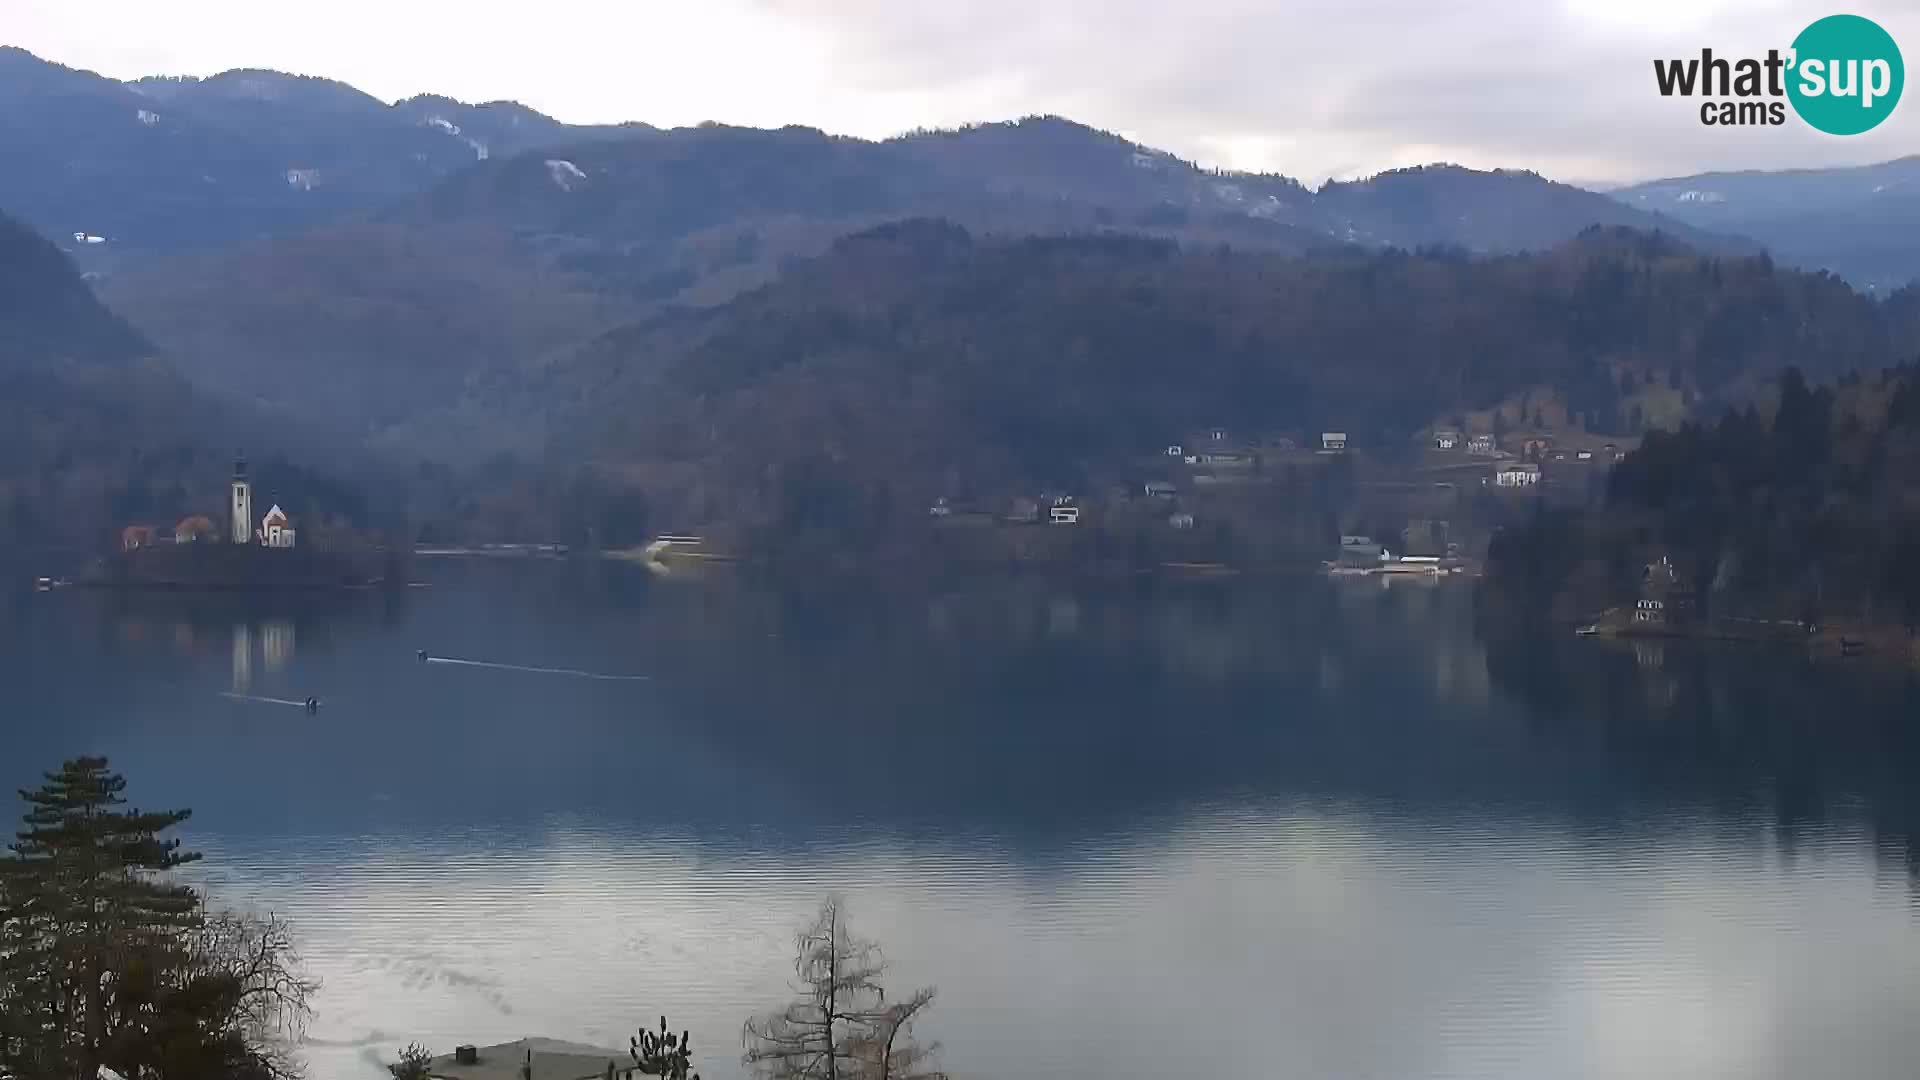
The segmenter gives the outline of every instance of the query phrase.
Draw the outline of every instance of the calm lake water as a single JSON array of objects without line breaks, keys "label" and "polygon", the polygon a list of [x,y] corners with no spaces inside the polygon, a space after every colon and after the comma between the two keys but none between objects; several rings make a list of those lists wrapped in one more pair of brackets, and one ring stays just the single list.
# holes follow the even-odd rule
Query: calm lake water
[{"label": "calm lake water", "polygon": [[[186,836],[216,902],[290,914],[322,990],[307,1052],[318,1080],[367,1077],[411,1039],[437,1049],[538,1035],[613,1045],[663,1012],[690,1029],[708,1080],[737,1078],[740,1022],[785,997],[793,934],[830,890],[845,894],[856,930],[886,944],[898,989],[937,983],[940,1002],[922,1029],[962,1078],[1909,1078],[1920,1056],[1920,930],[1912,846],[1920,815],[1920,694],[1904,677],[1766,652],[1503,638],[1475,621],[1472,590],[1321,582],[1100,584],[995,579],[910,596],[659,585],[626,568],[441,564],[419,568],[432,587],[325,604],[62,593],[0,597],[0,784],[12,790],[72,753],[107,753],[142,805],[192,805]],[[639,682],[419,662],[415,651],[507,664],[653,677]],[[234,695],[326,701],[318,717]]]}]

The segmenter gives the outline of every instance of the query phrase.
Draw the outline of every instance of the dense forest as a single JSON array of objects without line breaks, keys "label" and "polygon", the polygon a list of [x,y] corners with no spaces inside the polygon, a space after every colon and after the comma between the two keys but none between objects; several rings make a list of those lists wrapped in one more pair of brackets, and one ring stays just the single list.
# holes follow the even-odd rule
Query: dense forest
[{"label": "dense forest", "polygon": [[178,414],[194,397],[183,379],[147,358],[151,347],[125,323],[102,306],[57,247],[13,219],[0,214],[0,541],[18,542],[65,533],[68,521],[98,517],[131,448],[144,446],[164,456],[178,449],[190,432]]},{"label": "dense forest", "polygon": [[1320,247],[1453,245],[1479,253],[1545,249],[1596,223],[1666,229],[1707,250],[1751,250],[1734,241],[1524,172],[1487,173],[1446,166],[1401,170],[1315,192],[1286,177],[1213,170],[1058,117],[1035,117],[872,142],[798,127],[764,130],[717,125],[571,141],[528,153],[489,157],[357,219],[191,255],[124,261],[102,281],[106,299],[164,347],[196,381],[221,385],[396,451],[477,461],[499,451],[529,451],[526,425],[487,422],[459,432],[414,414],[451,408],[468,381],[503,377],[611,328],[678,307],[710,307],[774,279],[797,260],[823,254],[837,238],[900,219],[937,216],[984,236],[1062,235],[1116,229],[1205,248],[1302,254]]},{"label": "dense forest", "polygon": [[[1551,401],[1558,426],[1623,435],[1674,425],[1689,412],[1747,400],[1770,374],[1796,364],[1822,380],[1885,367],[1920,349],[1920,292],[1871,299],[1830,276],[1782,269],[1766,257],[1703,253],[1662,234],[1596,227],[1545,253],[1497,256],[1339,247],[1298,254],[1252,251],[1108,231],[1018,239],[980,235],[952,222],[913,218],[836,240],[824,256],[789,263],[779,278],[714,307],[672,307],[523,364],[501,342],[562,339],[611,316],[587,293],[571,309],[478,302],[501,288],[476,259],[473,283],[430,302],[483,312],[457,356],[389,332],[387,350],[361,359],[393,367],[413,352],[438,365],[437,390],[385,403],[420,438],[382,463],[349,449],[304,455],[333,475],[298,466],[301,446],[320,448],[300,413],[208,393],[183,381],[140,336],[100,305],[56,248],[16,225],[2,237],[0,266],[33,286],[10,291],[2,369],[14,387],[0,526],[13,541],[97,543],[113,524],[204,508],[234,450],[249,445],[283,472],[272,495],[299,516],[438,539],[559,539],[625,547],[654,527],[806,530],[854,546],[883,540],[937,498],[974,499],[1053,490],[1082,493],[1137,487],[1142,460],[1196,430],[1223,425],[1252,438],[1348,431],[1355,446],[1387,459],[1410,452],[1417,432],[1520,399]],[[413,305],[423,286],[401,274],[372,284],[361,314]],[[322,289],[351,265],[314,259],[288,281]],[[1330,487],[1310,503],[1315,522],[1336,509]],[[351,408],[356,391],[341,378],[331,409]],[[384,233],[405,266],[406,233]]]},{"label": "dense forest", "polygon": [[613,332],[514,378],[478,385],[464,408],[473,417],[540,410],[553,460],[620,464],[652,485],[676,518],[751,520],[779,505],[781,475],[831,477],[869,505],[884,488],[909,504],[986,489],[1132,483],[1131,464],[1191,431],[1217,424],[1248,434],[1348,431],[1354,446],[1387,456],[1408,450],[1420,429],[1548,387],[1575,428],[1613,434],[1677,422],[1686,409],[1745,399],[1767,375],[1797,363],[1824,377],[1884,367],[1920,347],[1920,296],[1910,291],[1876,302],[1829,276],[1783,270],[1765,257],[1705,256],[1661,235],[1597,229],[1542,255],[1472,257],[1459,252],[1334,250],[1304,257],[1181,247],[1163,240],[1112,234],[1006,240],[978,237],[954,224],[922,220],[889,225],[839,242],[826,257],[792,268],[779,281],[712,310],[675,312]]},{"label": "dense forest", "polygon": [[[191,384],[138,333],[100,303],[65,255],[52,243],[0,213],[0,544],[10,548],[103,546],[121,524],[139,521],[168,525],[189,512],[218,514],[235,451],[250,446],[262,453],[256,478],[292,512],[343,524],[364,525],[375,516],[357,482],[322,474],[292,454],[315,445],[286,420],[209,394]],[[330,465],[338,466],[354,460],[340,455]]]},{"label": "dense forest", "polygon": [[1846,375],[1830,386],[1812,387],[1798,370],[1788,370],[1762,404],[1727,411],[1719,420],[1652,434],[1612,472],[1605,506],[1576,511],[1544,512],[1527,525],[1496,537],[1489,567],[1506,592],[1536,610],[1577,617],[1632,601],[1648,562],[1667,557],[1704,618],[1836,619],[1920,627],[1920,366],[1909,364],[1878,373]]}]

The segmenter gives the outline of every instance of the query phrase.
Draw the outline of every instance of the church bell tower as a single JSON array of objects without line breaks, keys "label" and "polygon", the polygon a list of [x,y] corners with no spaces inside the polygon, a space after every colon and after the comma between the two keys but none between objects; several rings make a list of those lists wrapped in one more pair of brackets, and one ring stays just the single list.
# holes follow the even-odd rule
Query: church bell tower
[{"label": "church bell tower", "polygon": [[247,476],[247,469],[244,457],[237,457],[230,486],[230,533],[233,544],[247,544],[252,542],[253,536],[250,483]]}]

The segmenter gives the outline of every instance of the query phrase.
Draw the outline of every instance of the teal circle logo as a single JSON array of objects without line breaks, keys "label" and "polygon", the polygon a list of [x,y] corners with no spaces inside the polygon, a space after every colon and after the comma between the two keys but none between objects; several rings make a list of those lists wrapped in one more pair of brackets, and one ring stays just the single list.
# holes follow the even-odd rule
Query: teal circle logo
[{"label": "teal circle logo", "polygon": [[1809,25],[1792,43],[1794,53],[1787,92],[1794,109],[1808,125],[1831,135],[1853,135],[1869,131],[1884,121],[1898,103],[1904,84],[1904,67],[1900,51],[1891,36],[1875,22],[1857,15],[1844,14],[1825,17]]}]

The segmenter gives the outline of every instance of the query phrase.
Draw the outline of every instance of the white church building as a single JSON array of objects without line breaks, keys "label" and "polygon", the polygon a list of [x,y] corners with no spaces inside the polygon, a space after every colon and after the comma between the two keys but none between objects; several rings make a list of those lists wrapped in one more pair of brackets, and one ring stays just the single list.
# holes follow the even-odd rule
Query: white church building
[{"label": "white church building", "polygon": [[295,546],[296,534],[289,517],[276,503],[255,528],[252,516],[252,492],[245,458],[236,458],[233,475],[230,485],[230,536],[233,543],[240,544],[258,543],[271,548],[291,549]]}]

